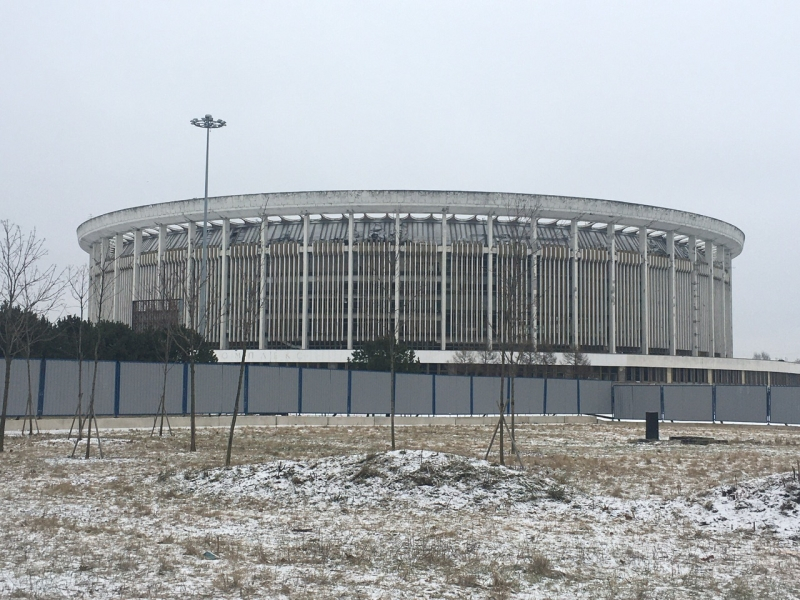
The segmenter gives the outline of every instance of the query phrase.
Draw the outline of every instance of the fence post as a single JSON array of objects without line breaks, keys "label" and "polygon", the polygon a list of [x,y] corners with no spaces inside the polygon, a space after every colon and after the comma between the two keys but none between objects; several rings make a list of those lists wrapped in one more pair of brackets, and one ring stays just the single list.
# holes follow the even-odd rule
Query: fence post
[{"label": "fence post", "polygon": [[302,398],[303,394],[302,387],[303,379],[302,375],[303,371],[303,367],[298,367],[298,414],[302,414]]},{"label": "fence post", "polygon": [[716,423],[716,415],[717,393],[717,388],[716,384],[712,386],[712,423]]},{"label": "fence post", "polygon": [[116,361],[115,366],[115,377],[114,400],[114,417],[119,417],[120,399],[120,392],[121,370],[121,365],[120,361]]},{"label": "fence post", "polygon": [[436,384],[435,386],[436,379],[436,375],[435,373],[431,375],[432,387],[432,416],[436,416]]},{"label": "fence post", "polygon": [[766,421],[769,425],[771,422],[771,386],[767,386],[766,394],[766,398],[767,406],[766,405],[767,412]]},{"label": "fence post", "polygon": [[39,383],[37,401],[37,417],[42,417],[44,410],[44,401],[46,373],[46,359],[42,358],[40,362]]},{"label": "fence post", "polygon": [[612,383],[611,392],[611,412],[612,420],[616,414],[615,411],[615,397],[616,383]]},{"label": "fence post", "polygon": [[665,410],[664,389],[664,385],[660,385],[660,420],[664,420]]},{"label": "fence post", "polygon": [[577,392],[577,413],[578,415],[582,414],[581,409],[581,387],[580,385],[581,381],[580,379],[576,379]]},{"label": "fence post", "polygon": [[349,416],[351,413],[352,388],[352,370],[348,369],[347,374],[347,415]]},{"label": "fence post", "polygon": [[246,416],[249,411],[249,365],[247,364],[245,365],[244,380],[244,389],[243,408],[243,412]]},{"label": "fence post", "polygon": [[543,401],[543,415],[549,414],[547,412],[547,403],[548,383],[548,379],[544,378]]},{"label": "fence post", "polygon": [[470,416],[474,416],[474,389],[473,385],[474,381],[474,376],[470,374]]},{"label": "fence post", "polygon": [[182,397],[182,414],[187,415],[188,395],[189,364],[184,362],[183,367]]}]

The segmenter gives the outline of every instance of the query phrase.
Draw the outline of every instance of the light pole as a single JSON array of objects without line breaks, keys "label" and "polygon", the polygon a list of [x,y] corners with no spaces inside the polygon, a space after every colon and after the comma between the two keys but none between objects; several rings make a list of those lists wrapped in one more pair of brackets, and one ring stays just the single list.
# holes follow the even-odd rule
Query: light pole
[{"label": "light pole", "polygon": [[201,271],[199,297],[199,316],[198,329],[202,338],[205,338],[206,330],[207,278],[208,246],[208,180],[209,158],[210,130],[223,127],[227,124],[224,120],[214,120],[210,114],[206,114],[202,119],[195,118],[190,121],[192,125],[206,129],[207,135],[206,153],[205,174],[205,190],[203,224]]}]

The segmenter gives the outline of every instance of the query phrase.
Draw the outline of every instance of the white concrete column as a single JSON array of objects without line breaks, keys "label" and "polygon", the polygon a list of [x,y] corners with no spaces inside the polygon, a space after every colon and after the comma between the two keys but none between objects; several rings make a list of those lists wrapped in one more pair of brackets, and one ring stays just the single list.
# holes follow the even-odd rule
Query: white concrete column
[{"label": "white concrete column", "polygon": [[491,351],[493,343],[493,290],[494,280],[493,257],[493,248],[494,244],[493,235],[493,213],[487,214],[487,242],[488,246],[487,259],[487,300],[486,307],[487,337],[487,348]]},{"label": "white concrete column", "polygon": [[577,349],[580,345],[579,334],[579,285],[578,281],[579,277],[578,266],[579,247],[578,236],[578,221],[574,218],[570,223],[570,331],[570,343],[573,349]]},{"label": "white concrete column", "polygon": [[118,322],[122,321],[121,274],[121,256],[124,246],[124,241],[123,234],[117,233],[115,237],[114,248],[114,260],[113,309],[112,316],[113,320]]},{"label": "white concrete column", "polygon": [[134,231],[134,247],[132,282],[132,297],[133,301],[141,300],[141,279],[140,268],[142,244],[142,231],[138,229]]},{"label": "white concrete column", "polygon": [[442,210],[442,240],[441,263],[441,351],[446,350],[447,300],[447,251],[448,245],[447,226],[447,209]]},{"label": "white concrete column", "polygon": [[102,319],[111,312],[108,309],[109,303],[113,303],[113,281],[109,281],[106,272],[109,263],[111,243],[111,238],[101,238],[98,260],[98,267],[100,287],[99,291],[100,295],[100,305],[98,308],[98,318]]},{"label": "white concrete column", "polygon": [[692,305],[691,309],[692,313],[692,356],[699,356],[699,351],[700,314],[699,307],[699,279],[697,267],[698,258],[697,247],[697,241],[695,236],[690,236],[688,244],[689,259],[691,263],[691,289]]},{"label": "white concrete column", "polygon": [[706,241],[705,252],[705,256],[708,267],[710,285],[709,288],[709,309],[708,313],[709,319],[709,356],[714,357],[716,353],[716,340],[715,317],[715,279],[714,256],[714,244],[710,241]]},{"label": "white concrete column", "polygon": [[[187,227],[187,242],[186,275],[184,299],[184,306],[185,326],[190,329],[197,327],[196,319],[197,315],[199,296],[197,290],[194,289],[195,283],[194,271],[195,269],[195,261],[194,257],[195,251],[196,223],[190,220]],[[196,322],[192,322],[194,316]]]},{"label": "white concrete column", "polygon": [[93,323],[97,323],[96,313],[98,276],[97,278],[97,265],[98,261],[97,257],[99,252],[99,243],[96,242],[90,245],[89,254],[89,263],[88,274],[89,280],[86,300],[87,320]]},{"label": "white concrete column", "polygon": [[395,230],[393,267],[394,271],[393,275],[394,281],[393,291],[394,297],[394,331],[395,341],[399,343],[400,337],[400,263],[401,259],[400,246],[401,241],[400,230],[400,215],[398,211],[395,215]]},{"label": "white concrete column", "polygon": [[728,275],[728,286],[725,291],[727,300],[726,306],[727,312],[726,311],[727,336],[726,357],[733,357],[732,326],[732,257],[730,249],[726,250],[726,268]]},{"label": "white concrete column", "polygon": [[616,354],[616,263],[617,259],[616,250],[616,244],[615,225],[610,222],[607,226],[608,271],[608,312],[607,316],[608,322],[608,343],[609,353]]},{"label": "white concrete column", "polygon": [[260,238],[260,279],[259,302],[259,349],[265,349],[267,338],[267,284],[268,272],[267,267],[268,257],[267,253],[268,245],[268,216],[264,213],[261,217]]},{"label": "white concrete column", "polygon": [[353,314],[354,292],[353,288],[354,282],[354,216],[352,210],[348,215],[348,286],[347,299],[348,303],[347,312],[347,350],[353,350]]},{"label": "white concrete column", "polygon": [[668,292],[669,296],[668,317],[669,355],[676,355],[677,343],[676,318],[677,316],[676,279],[675,240],[675,236],[674,231],[668,231],[666,235],[667,252],[669,259],[669,269]]},{"label": "white concrete column", "polygon": [[168,295],[166,289],[165,266],[165,255],[166,249],[167,227],[164,225],[160,225],[159,228],[158,247],[157,262],[157,282],[158,288],[156,296],[159,299],[167,299]]},{"label": "white concrete column", "polygon": [[726,264],[726,255],[728,252],[724,246],[720,245],[718,251],[720,256],[721,268],[720,278],[721,280],[721,314],[718,316],[721,321],[721,328],[722,340],[720,340],[719,349],[721,357],[727,357],[728,336],[727,325],[727,298],[725,282]]},{"label": "white concrete column", "polygon": [[222,218],[222,235],[220,247],[220,274],[221,272],[219,293],[220,311],[220,349],[225,350],[229,348],[229,338],[228,334],[229,326],[229,257],[230,235],[230,220],[227,218]]},{"label": "white concrete column", "polygon": [[301,322],[302,340],[302,349],[308,349],[308,308],[309,304],[308,281],[308,261],[309,239],[309,213],[303,214],[303,236],[302,259],[302,318]]},{"label": "white concrete column", "polygon": [[538,276],[538,258],[540,250],[538,235],[538,219],[534,215],[531,219],[531,301],[530,313],[531,323],[530,331],[532,347],[534,351],[538,351],[539,343],[538,312],[539,297]]},{"label": "white concrete column", "polygon": [[649,354],[649,307],[648,262],[648,245],[647,228],[643,226],[639,230],[640,274],[640,317],[641,335],[640,350],[641,354]]}]

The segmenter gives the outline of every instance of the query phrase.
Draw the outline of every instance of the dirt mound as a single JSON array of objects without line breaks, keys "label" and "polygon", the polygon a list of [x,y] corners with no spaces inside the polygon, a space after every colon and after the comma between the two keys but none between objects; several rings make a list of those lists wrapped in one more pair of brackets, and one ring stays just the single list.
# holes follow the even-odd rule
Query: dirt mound
[{"label": "dirt mound", "polygon": [[800,483],[791,473],[787,473],[749,480],[712,489],[707,495],[693,499],[689,512],[690,518],[700,526],[729,531],[744,530],[771,530],[776,536],[800,540]]},{"label": "dirt mound", "polygon": [[458,508],[469,505],[524,503],[552,497],[549,491],[556,487],[553,481],[529,473],[491,464],[485,461],[439,452],[401,450],[374,454],[334,457],[309,461],[279,461],[262,464],[189,472],[176,476],[181,486],[190,491],[216,495],[262,497],[288,501],[299,496],[311,502],[332,502],[357,505],[392,502],[407,502],[421,507],[430,504],[442,505]]}]

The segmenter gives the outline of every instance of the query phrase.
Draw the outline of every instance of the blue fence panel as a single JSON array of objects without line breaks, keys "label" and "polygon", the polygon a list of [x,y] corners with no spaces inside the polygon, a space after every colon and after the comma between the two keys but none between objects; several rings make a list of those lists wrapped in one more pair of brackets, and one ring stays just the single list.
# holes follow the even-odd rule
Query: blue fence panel
[{"label": "blue fence panel", "polygon": [[800,424],[800,387],[773,387],[771,389],[771,405],[770,422],[774,424]]},{"label": "blue fence panel", "polygon": [[299,369],[295,367],[275,367],[255,365],[250,365],[249,370],[248,408],[250,414],[274,414],[295,413],[298,409],[299,377],[298,375]]},{"label": "blue fence panel", "polygon": [[721,421],[746,422],[756,422],[763,423],[767,422],[767,388],[763,386],[716,385],[716,420]]},{"label": "blue fence panel", "polygon": [[[478,415],[495,414],[499,414],[500,390],[500,377],[473,377],[473,414]],[[507,393],[504,385],[503,396],[505,398]]]},{"label": "blue fence panel", "polygon": [[353,371],[351,383],[351,414],[390,414],[390,374],[381,372]]},{"label": "blue fence panel", "polygon": [[514,396],[514,409],[517,414],[542,414],[544,410],[543,406],[544,402],[544,379],[538,378],[524,378],[518,377],[513,380]]},{"label": "blue fence panel", "polygon": [[305,367],[302,372],[302,413],[333,414],[347,414],[348,375],[347,371],[341,370],[309,369]]},{"label": "blue fence panel", "polygon": [[396,414],[418,415],[428,415],[433,414],[433,375],[398,373],[396,377]]},{"label": "blue fence panel", "polygon": [[583,414],[597,414],[608,415],[612,414],[612,388],[614,384],[610,381],[588,380],[580,380],[580,412]]},{"label": "blue fence panel", "polygon": [[[78,361],[50,360],[47,364],[45,383],[44,414],[50,416],[71,416],[75,414],[78,400]],[[114,405],[116,370],[116,362],[100,361],[98,365],[95,393],[95,414],[99,416],[109,416],[114,414]],[[85,414],[89,404],[94,370],[94,361],[84,361],[82,367],[82,410]]]},{"label": "blue fence panel", "polygon": [[614,411],[614,417],[620,419],[626,419],[645,420],[645,412],[661,412],[661,386],[657,385],[637,384],[614,384],[614,391],[615,402]]},{"label": "blue fence panel", "polygon": [[711,385],[695,384],[683,385],[679,384],[663,385],[664,403],[664,419],[675,421],[693,421],[710,422],[713,418],[713,389]]},{"label": "blue fence panel", "polygon": [[[20,359],[12,360],[11,375],[7,413],[8,417],[24,416],[26,412],[26,407],[28,400],[29,389],[28,380],[28,371],[25,360]],[[32,405],[31,410],[33,415],[37,415],[38,401],[40,359],[32,359],[30,362],[30,392]]]},{"label": "blue fence panel", "polygon": [[578,397],[577,380],[571,379],[548,379],[547,384],[546,413],[551,414],[578,414]]},{"label": "blue fence panel", "polygon": [[436,376],[435,380],[436,406],[436,415],[470,415],[470,376],[452,376]]},{"label": "blue fence panel", "polygon": [[[160,404],[164,379],[164,365],[156,363],[141,363],[125,362],[120,364],[119,399],[119,415],[152,415],[156,413]],[[169,414],[182,414],[183,378],[183,364],[169,364],[167,372],[166,403],[166,409]]]}]

